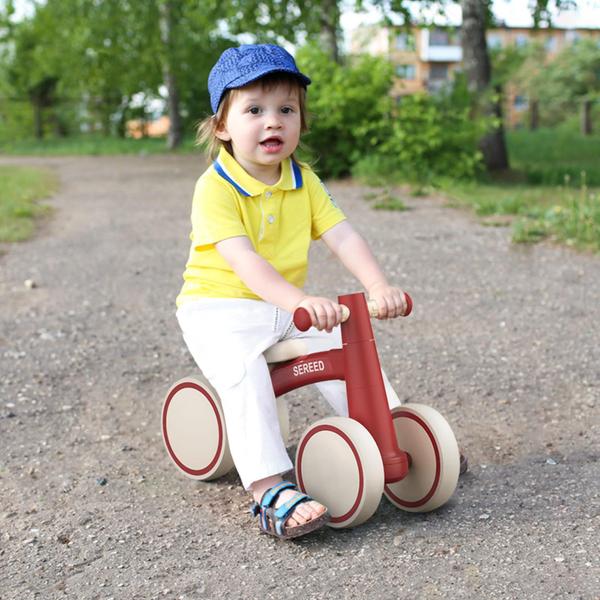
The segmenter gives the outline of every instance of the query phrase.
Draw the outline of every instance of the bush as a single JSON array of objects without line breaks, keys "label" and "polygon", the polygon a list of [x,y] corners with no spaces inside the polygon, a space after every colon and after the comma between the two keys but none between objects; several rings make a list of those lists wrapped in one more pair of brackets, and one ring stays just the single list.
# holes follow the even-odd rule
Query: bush
[{"label": "bush", "polygon": [[457,80],[451,88],[436,94],[416,94],[402,97],[389,123],[387,140],[377,149],[377,154],[359,161],[352,170],[355,176],[373,181],[379,177],[390,178],[390,173],[396,179],[426,184],[441,176],[449,176],[456,179],[472,178],[481,170],[482,156],[478,148],[478,142],[489,124],[489,120],[472,118],[471,99],[463,80]]},{"label": "bush", "polygon": [[408,179],[415,180],[420,183],[427,183],[439,176],[451,176],[458,179],[471,178],[480,170],[482,156],[478,148],[478,143],[488,124],[485,120],[472,118],[471,99],[462,80],[457,80],[451,88],[436,94],[417,94],[403,97],[398,107],[397,116],[393,119],[390,139],[382,149],[387,155],[396,159],[398,169]]},{"label": "bush", "polygon": [[300,49],[296,58],[300,69],[311,77],[313,82],[308,91],[308,107],[311,114],[310,131],[303,139],[308,151],[317,161],[316,167],[322,176],[335,177],[349,174],[354,163],[373,152],[384,143],[388,135],[388,117],[391,104],[390,93],[393,72],[391,65],[383,59],[369,56],[361,56],[351,60],[345,65],[340,65],[331,60],[321,49],[309,45]]}]

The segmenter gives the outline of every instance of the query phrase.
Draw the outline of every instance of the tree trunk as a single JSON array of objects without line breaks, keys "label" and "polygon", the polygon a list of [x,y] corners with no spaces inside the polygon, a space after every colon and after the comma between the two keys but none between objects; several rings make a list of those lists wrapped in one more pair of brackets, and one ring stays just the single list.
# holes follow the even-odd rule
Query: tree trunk
[{"label": "tree trunk", "polygon": [[40,100],[36,98],[32,99],[33,116],[34,134],[35,138],[39,140],[43,139],[43,121],[42,104]]},{"label": "tree trunk", "polygon": [[582,104],[581,123],[581,133],[584,135],[592,135],[592,119],[591,115],[592,103],[590,100],[584,100]]},{"label": "tree trunk", "polygon": [[169,133],[168,131],[167,145],[170,150],[174,149],[181,144],[182,134],[182,122],[180,113],[178,83],[174,68],[173,37],[174,20],[172,0],[163,0],[160,4],[160,23],[161,41],[163,45],[163,76],[165,85],[167,89],[168,99]]},{"label": "tree trunk", "polygon": [[320,23],[321,27],[320,34],[320,39],[321,45],[335,63],[340,63],[340,57],[338,43],[338,37],[340,34],[340,9],[337,0],[323,0],[320,4]]},{"label": "tree trunk", "polygon": [[535,99],[530,101],[530,114],[529,127],[531,131],[537,130],[539,126],[539,101]]},{"label": "tree trunk", "polygon": [[[462,16],[462,23],[461,40],[463,55],[463,64],[470,90],[478,95],[482,110],[486,114],[502,118],[501,94],[497,94],[497,99],[493,102],[487,98],[491,79],[491,68],[485,34],[486,29],[485,16],[485,3],[481,0],[461,0]],[[480,142],[480,146],[486,167],[490,170],[499,170],[508,168],[508,158],[502,121],[500,125],[493,131],[485,135]],[[500,87],[496,91],[501,92]]]}]

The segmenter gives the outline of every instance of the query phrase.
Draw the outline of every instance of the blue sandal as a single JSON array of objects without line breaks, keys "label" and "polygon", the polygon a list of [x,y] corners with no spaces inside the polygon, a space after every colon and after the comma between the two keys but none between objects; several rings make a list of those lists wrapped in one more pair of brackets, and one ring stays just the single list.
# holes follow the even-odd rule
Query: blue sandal
[{"label": "blue sandal", "polygon": [[322,527],[329,521],[330,516],[327,510],[320,516],[306,523],[289,528],[284,526],[298,504],[313,500],[308,495],[298,492],[289,500],[275,509],[274,505],[281,492],[287,489],[296,489],[295,485],[288,481],[283,481],[267,490],[261,499],[260,503],[253,502],[250,511],[254,516],[259,516],[259,527],[263,532],[282,539],[291,539],[306,534]]}]

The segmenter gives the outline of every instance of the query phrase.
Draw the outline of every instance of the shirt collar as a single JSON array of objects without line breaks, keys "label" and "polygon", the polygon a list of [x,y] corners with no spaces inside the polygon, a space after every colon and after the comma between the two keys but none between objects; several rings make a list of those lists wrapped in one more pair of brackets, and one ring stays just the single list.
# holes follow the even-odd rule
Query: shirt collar
[{"label": "shirt collar", "polygon": [[234,158],[222,147],[217,158],[212,164],[217,174],[227,181],[230,184],[243,196],[249,197],[260,195],[267,189],[292,190],[297,189],[302,187],[303,181],[300,166],[290,158],[286,158],[281,165],[281,176],[278,182],[273,185],[268,185],[254,178],[245,171]]}]

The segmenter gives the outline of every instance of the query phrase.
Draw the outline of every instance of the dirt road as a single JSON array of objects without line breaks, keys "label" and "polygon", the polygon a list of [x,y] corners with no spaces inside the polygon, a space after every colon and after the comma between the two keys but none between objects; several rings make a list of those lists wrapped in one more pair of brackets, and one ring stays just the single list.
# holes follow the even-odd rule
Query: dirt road
[{"label": "dirt road", "polygon": [[[235,472],[214,483],[194,483],[180,476],[171,466],[162,447],[159,418],[162,399],[171,382],[194,371],[174,318],[174,304],[187,254],[191,191],[203,165],[196,156],[34,159],[0,159],[0,163],[45,165],[57,172],[62,189],[50,202],[56,213],[33,240],[6,248],[0,259],[0,598],[6,600],[44,599],[323,599],[369,598],[396,599],[598,599],[600,592],[599,531],[600,259],[548,245],[512,247],[507,228],[484,228],[467,214],[443,207],[436,199],[406,199],[412,210],[401,213],[372,211],[362,199],[365,190],[346,182],[331,182],[329,188],[355,225],[369,240],[393,280],[412,293],[416,309],[409,319],[375,324],[382,361],[402,399],[432,405],[446,416],[469,455],[471,467],[449,505],[432,514],[403,514],[383,499],[376,515],[356,530],[329,530],[289,544],[259,535]],[[318,294],[355,291],[358,284],[317,244],[308,286]],[[326,413],[325,406],[311,389],[290,395],[292,453],[304,427]],[[38,285],[31,290],[23,284],[29,278]]]}]

